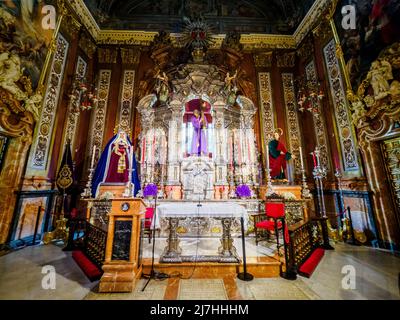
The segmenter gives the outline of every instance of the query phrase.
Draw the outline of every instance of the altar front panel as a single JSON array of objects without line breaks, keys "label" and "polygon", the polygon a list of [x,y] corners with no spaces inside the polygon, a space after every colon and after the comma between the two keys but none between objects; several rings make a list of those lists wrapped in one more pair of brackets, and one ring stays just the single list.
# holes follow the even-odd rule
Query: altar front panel
[{"label": "altar front panel", "polygon": [[245,204],[241,204],[229,201],[213,201],[201,202],[198,208],[199,202],[189,201],[184,202],[180,201],[174,201],[170,202],[162,202],[157,208],[155,218],[153,221],[153,228],[155,223],[156,229],[161,229],[161,236],[168,236],[168,218],[181,218],[177,232],[182,236],[211,236],[218,237],[222,234],[221,223],[217,218],[233,218],[232,231],[232,235],[239,235],[241,230],[240,219],[243,216],[245,229],[247,230],[250,222],[249,214]]}]

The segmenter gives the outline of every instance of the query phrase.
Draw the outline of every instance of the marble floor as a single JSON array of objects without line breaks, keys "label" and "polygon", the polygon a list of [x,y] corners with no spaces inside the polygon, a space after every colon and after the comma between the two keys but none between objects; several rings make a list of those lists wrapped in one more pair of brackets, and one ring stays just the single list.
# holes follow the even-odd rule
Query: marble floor
[{"label": "marble floor", "polygon": [[[54,245],[41,245],[28,247],[0,256],[0,299],[18,299],[115,300],[125,299],[130,300],[209,300],[322,300],[331,299],[335,300],[368,299],[400,300],[399,280],[400,268],[400,259],[386,252],[366,247],[358,247],[337,243],[334,251],[327,251],[324,257],[310,279],[299,277],[294,281],[290,281],[280,278],[257,278],[247,283],[232,277],[224,277],[220,279],[187,279],[171,278],[163,280],[151,280],[145,291],[141,291],[147,279],[138,280],[135,290],[131,293],[115,294],[97,294],[98,282],[90,282],[79,268],[71,257],[71,252],[63,252],[60,246]],[[47,274],[44,266],[53,266],[55,271],[55,287],[46,289],[45,278]],[[343,283],[349,268],[355,271],[355,289],[343,289]],[[269,249],[252,248],[251,238],[246,245],[249,254],[253,254],[255,249],[259,255],[268,254]],[[202,250],[211,250],[209,245],[201,244],[206,245]],[[239,251],[241,245],[235,242]],[[186,248],[192,249],[189,244]]]}]

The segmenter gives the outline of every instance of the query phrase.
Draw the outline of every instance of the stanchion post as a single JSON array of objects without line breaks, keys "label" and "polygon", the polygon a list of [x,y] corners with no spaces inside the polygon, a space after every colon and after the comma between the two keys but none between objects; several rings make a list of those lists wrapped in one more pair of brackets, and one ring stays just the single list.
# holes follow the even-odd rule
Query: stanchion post
[{"label": "stanchion post", "polygon": [[244,220],[242,216],[241,219],[241,224],[242,242],[243,261],[244,270],[243,272],[238,274],[237,276],[240,280],[245,281],[250,281],[254,278],[252,274],[248,273],[247,272],[246,254],[245,251],[245,243],[244,224]]}]

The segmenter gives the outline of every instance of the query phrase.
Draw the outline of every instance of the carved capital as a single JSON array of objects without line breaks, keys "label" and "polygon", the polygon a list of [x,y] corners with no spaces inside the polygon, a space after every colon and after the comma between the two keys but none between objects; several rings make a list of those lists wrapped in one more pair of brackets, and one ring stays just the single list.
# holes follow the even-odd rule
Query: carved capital
[{"label": "carved capital", "polygon": [[271,67],[272,63],[273,53],[271,50],[270,52],[266,52],[254,54],[254,58],[255,66],[259,68],[266,67]]}]

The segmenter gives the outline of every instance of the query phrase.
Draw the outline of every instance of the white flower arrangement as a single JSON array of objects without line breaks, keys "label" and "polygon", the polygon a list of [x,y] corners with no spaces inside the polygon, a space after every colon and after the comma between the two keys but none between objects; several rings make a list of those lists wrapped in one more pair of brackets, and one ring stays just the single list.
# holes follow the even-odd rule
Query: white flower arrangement
[{"label": "white flower arrangement", "polygon": [[281,196],[286,200],[296,200],[296,196],[293,193],[289,192],[285,192],[281,193]]},{"label": "white flower arrangement", "polygon": [[99,199],[104,200],[109,200],[114,198],[114,194],[112,192],[108,191],[107,191],[103,193],[99,196]]}]

